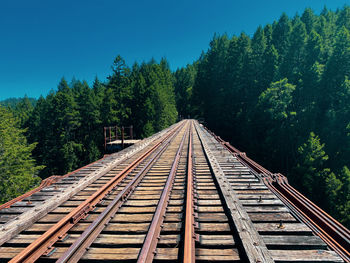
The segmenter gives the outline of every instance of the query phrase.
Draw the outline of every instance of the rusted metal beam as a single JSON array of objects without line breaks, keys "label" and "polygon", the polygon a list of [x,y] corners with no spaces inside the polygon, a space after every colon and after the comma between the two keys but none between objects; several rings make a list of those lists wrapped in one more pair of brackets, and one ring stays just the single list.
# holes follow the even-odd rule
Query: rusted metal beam
[{"label": "rusted metal beam", "polygon": [[183,262],[190,263],[195,263],[195,242],[196,238],[195,231],[194,208],[194,193],[193,179],[194,181],[193,174],[193,161],[192,156],[193,154],[192,149],[193,145],[192,130],[192,122],[191,125],[189,137],[188,153],[187,162],[187,180],[186,201],[185,224],[184,252]]},{"label": "rusted metal beam", "polygon": [[150,226],[137,260],[138,263],[145,263],[145,262],[149,263],[153,260],[161,229],[162,224],[165,216],[166,209],[169,199],[171,190],[173,186],[174,181],[182,150],[186,135],[186,131],[183,136],[179,147],[176,154],[169,174],[158,204]]}]

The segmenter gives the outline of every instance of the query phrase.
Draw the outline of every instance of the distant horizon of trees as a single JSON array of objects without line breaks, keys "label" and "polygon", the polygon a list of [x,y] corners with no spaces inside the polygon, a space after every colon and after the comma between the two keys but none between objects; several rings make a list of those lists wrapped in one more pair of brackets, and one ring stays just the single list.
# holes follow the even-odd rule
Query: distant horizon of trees
[{"label": "distant horizon of trees", "polygon": [[179,118],[191,117],[203,120],[209,128],[270,170],[281,172],[287,176],[291,184],[346,226],[350,226],[350,34],[350,6],[346,6],[334,12],[324,8],[318,16],[309,7],[300,15],[291,18],[284,14],[276,21],[263,27],[259,26],[252,37],[242,32],[239,36],[214,35],[207,51],[202,53],[196,62],[172,72],[166,59],[127,66],[121,56],[116,57],[112,66],[113,72],[104,83],[96,78],[91,88],[86,81],[73,80],[69,85],[65,79],[61,80],[56,90],[32,102],[28,97],[22,100],[10,102],[9,109],[17,121],[14,125],[21,130],[30,145],[36,145],[32,152],[38,166],[37,174],[43,179],[53,174],[62,174],[91,162],[102,156],[103,135],[101,131],[103,126],[119,124],[127,126],[132,124],[138,137],[146,137],[172,124]]}]

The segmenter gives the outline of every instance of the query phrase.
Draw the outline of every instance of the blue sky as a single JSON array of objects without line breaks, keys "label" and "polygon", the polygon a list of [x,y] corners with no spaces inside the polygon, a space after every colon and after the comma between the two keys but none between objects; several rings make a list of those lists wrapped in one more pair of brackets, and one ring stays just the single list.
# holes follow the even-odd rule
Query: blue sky
[{"label": "blue sky", "polygon": [[245,1],[231,0],[178,0],[174,1],[166,0],[149,1],[117,0],[30,0],[0,0],[0,100],[10,97],[21,97],[26,94],[30,97],[45,96],[51,89],[55,89],[62,76],[69,81],[74,77],[91,83],[97,75],[103,82],[110,73],[113,60],[118,53],[131,65],[135,61],[147,61],[153,57],[158,61],[162,56],[167,58],[173,70],[192,62],[198,58],[202,50],[207,50],[209,42],[215,33],[239,34],[243,31],[251,35],[259,25],[264,25],[278,19],[283,11],[292,17],[297,13],[301,14],[306,7],[310,7],[318,14],[325,5],[330,9],[335,10],[349,4],[350,0],[250,0]]}]

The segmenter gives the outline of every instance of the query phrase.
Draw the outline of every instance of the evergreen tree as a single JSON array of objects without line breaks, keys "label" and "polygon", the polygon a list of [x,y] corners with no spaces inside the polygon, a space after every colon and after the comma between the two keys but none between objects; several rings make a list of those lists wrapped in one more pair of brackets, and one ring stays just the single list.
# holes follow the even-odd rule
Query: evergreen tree
[{"label": "evergreen tree", "polygon": [[279,54],[280,62],[281,62],[289,48],[289,44],[290,36],[292,28],[291,22],[287,15],[283,13],[280,18],[278,22],[274,24],[273,31],[272,43],[275,47],[277,50]]},{"label": "evergreen tree", "polygon": [[324,195],[326,192],[326,180],[330,173],[330,169],[325,167],[328,157],[324,150],[324,144],[321,144],[319,137],[312,132],[311,132],[307,142],[306,142],[298,148],[299,156],[299,161],[297,165],[294,170],[293,181],[303,193],[308,193],[307,196],[313,201],[322,206],[325,206],[325,200]]},{"label": "evergreen tree", "polygon": [[335,198],[334,196],[335,201],[334,201],[330,204],[333,209],[332,209],[334,212],[334,206],[336,207],[336,211],[334,213],[340,220],[341,224],[342,223],[349,228],[350,226],[350,171],[347,166],[344,166],[340,173],[338,177],[339,182],[341,182],[341,186],[339,190],[334,194]]},{"label": "evergreen tree", "polygon": [[177,70],[174,74],[174,86],[176,105],[180,117],[186,118],[191,115],[192,108],[191,103],[192,91],[195,80],[196,72],[195,66],[191,65],[187,65],[186,68],[182,68]]},{"label": "evergreen tree", "polygon": [[130,83],[130,70],[127,66],[123,58],[119,54],[115,59],[112,67],[113,73],[108,79],[107,88],[112,89],[114,94],[111,100],[115,100],[116,103],[114,103],[113,108],[116,114],[116,118],[118,118],[119,122],[126,126],[130,124],[129,121],[131,115],[132,93],[132,89]]},{"label": "evergreen tree", "polygon": [[314,29],[316,21],[316,17],[311,8],[306,8],[303,13],[300,19],[305,25],[306,30],[307,34],[311,34],[309,33]]},{"label": "evergreen tree", "polygon": [[19,128],[19,122],[14,118],[12,114],[4,108],[0,106],[0,203],[3,203],[17,196],[22,194],[38,185],[41,179],[37,176],[38,172],[44,167],[36,165],[31,153],[36,144],[28,144],[25,136],[24,135],[24,130]]}]

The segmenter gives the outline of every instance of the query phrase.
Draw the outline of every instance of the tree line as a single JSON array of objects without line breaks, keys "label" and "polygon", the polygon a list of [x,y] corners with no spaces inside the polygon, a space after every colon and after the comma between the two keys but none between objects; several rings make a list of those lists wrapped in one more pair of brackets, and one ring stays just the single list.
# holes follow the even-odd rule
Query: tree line
[{"label": "tree line", "polygon": [[350,148],[350,8],[347,6],[335,12],[325,9],[317,16],[311,9],[306,9],[301,16],[297,15],[290,19],[285,13],[276,21],[263,27],[259,26],[251,37],[242,32],[239,36],[230,37],[226,35],[214,36],[207,51],[194,64],[176,71],[175,88],[179,114],[184,116],[191,115],[203,119],[214,132],[230,142],[272,171],[281,172],[288,176],[289,182],[317,204],[330,213],[346,225],[350,227],[350,174],[349,170]]},{"label": "tree line", "polygon": [[[128,67],[122,57],[117,56],[112,67],[112,73],[103,83],[96,78],[91,88],[85,81],[73,80],[69,84],[63,78],[55,91],[51,91],[46,97],[41,97],[34,103],[26,98],[12,105],[6,118],[13,118],[20,132],[29,143],[33,158],[39,166],[30,162],[35,169],[31,177],[38,175],[42,178],[55,174],[62,174],[100,158],[103,153],[103,138],[102,127],[110,125],[133,125],[137,136],[143,138],[172,124],[178,119],[190,116],[201,120],[214,132],[233,144],[270,170],[285,173],[292,185],[344,224],[350,227],[350,172],[348,168],[350,159],[350,8],[346,6],[336,11],[324,10],[318,15],[308,8],[302,14],[291,18],[284,14],[277,21],[257,28],[252,37],[242,32],[239,36],[215,35],[209,45],[209,49],[201,54],[198,60],[172,73],[166,60],[138,64]],[[32,182],[28,187],[34,187]]]},{"label": "tree line", "polygon": [[[173,124],[177,119],[177,114],[173,84],[173,75],[166,60],[162,59],[159,63],[153,60],[147,63],[135,64],[131,68],[126,65],[123,57],[117,56],[112,67],[112,73],[103,84],[96,78],[91,88],[86,81],[72,80],[69,84],[63,77],[56,90],[50,92],[46,97],[42,96],[34,102],[26,97],[7,107],[1,107],[0,145],[12,154],[16,155],[19,150],[24,153],[18,156],[28,163],[17,163],[13,160],[5,166],[0,166],[7,171],[1,174],[0,183],[0,204],[27,191],[40,183],[40,178],[44,179],[52,175],[62,175],[77,168],[92,162],[103,156],[103,127],[113,125],[134,126],[134,133],[139,138],[144,138]],[[15,178],[17,171],[23,171],[22,180],[27,182],[25,187],[18,187],[18,180],[9,180],[5,178]],[[4,153],[0,152],[0,164],[8,162],[10,158]],[[6,144],[2,144],[3,134],[5,135]],[[13,189],[9,192],[2,190],[6,188]],[[18,137],[21,142],[17,142]]]}]

